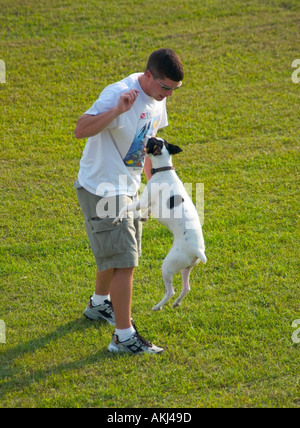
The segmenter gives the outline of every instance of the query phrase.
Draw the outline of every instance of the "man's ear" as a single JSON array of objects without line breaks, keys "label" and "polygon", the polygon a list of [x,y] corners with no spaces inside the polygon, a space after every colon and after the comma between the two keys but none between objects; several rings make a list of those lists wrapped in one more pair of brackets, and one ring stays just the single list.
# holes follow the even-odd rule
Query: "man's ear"
[{"label": "man's ear", "polygon": [[165,145],[170,155],[174,155],[179,153],[183,151],[179,146],[167,143],[165,143]]}]

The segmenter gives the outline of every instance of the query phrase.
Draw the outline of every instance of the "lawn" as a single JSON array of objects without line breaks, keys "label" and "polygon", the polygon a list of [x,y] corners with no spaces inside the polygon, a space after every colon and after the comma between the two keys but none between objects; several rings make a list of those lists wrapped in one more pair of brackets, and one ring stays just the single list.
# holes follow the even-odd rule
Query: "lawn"
[{"label": "lawn", "polygon": [[[292,82],[292,62],[300,57],[299,44],[300,5],[298,0],[189,0],[181,1],[92,0],[88,2],[76,0],[1,0],[0,55],[6,66],[6,83],[0,83],[1,121],[0,190],[1,194],[0,221],[0,318],[6,325],[6,343],[0,343],[0,407],[134,407],[172,408],[229,407],[300,407],[299,345],[292,340],[293,322],[300,318],[299,265],[299,116],[300,85]],[[170,47],[180,55],[185,68],[184,86],[168,101],[169,127],[158,134],[185,150],[173,159],[178,174],[184,183],[203,183],[205,191],[205,215],[203,228],[207,249],[208,264],[196,267],[191,276],[192,291],[177,310],[170,304],[157,314],[150,310],[164,294],[160,265],[173,241],[170,233],[153,218],[144,225],[143,255],[135,274],[133,316],[142,335],[167,350],[160,356],[110,355],[107,350],[113,329],[108,325],[83,319],[83,311],[94,288],[95,267],[73,186],[86,140],[76,140],[73,133],[78,117],[90,107],[106,85],[144,68],[148,55],[158,47]],[[176,293],[181,287],[179,275],[175,280]]]}]

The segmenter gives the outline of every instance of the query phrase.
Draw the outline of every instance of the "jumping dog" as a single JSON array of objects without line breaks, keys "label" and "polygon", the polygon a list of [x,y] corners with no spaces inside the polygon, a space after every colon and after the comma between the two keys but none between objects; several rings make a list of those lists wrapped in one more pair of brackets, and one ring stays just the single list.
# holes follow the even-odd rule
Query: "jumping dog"
[{"label": "jumping dog", "polygon": [[152,212],[158,220],[170,230],[174,236],[173,246],[164,261],[162,267],[162,274],[165,285],[165,296],[159,303],[152,308],[155,311],[160,310],[166,302],[174,296],[173,277],[177,272],[181,271],[183,286],[181,294],[174,302],[173,307],[178,307],[190,290],[189,280],[190,272],[200,261],[206,264],[205,247],[200,220],[194,204],[187,193],[181,181],[178,177],[172,164],[171,156],[179,153],[183,150],[178,146],[167,143],[164,139],[158,138],[150,138],[146,145],[146,153],[151,159],[153,168],[151,172],[152,176],[139,200],[123,208],[114,223],[121,221],[128,211],[135,211],[144,210],[142,217],[146,217]]}]

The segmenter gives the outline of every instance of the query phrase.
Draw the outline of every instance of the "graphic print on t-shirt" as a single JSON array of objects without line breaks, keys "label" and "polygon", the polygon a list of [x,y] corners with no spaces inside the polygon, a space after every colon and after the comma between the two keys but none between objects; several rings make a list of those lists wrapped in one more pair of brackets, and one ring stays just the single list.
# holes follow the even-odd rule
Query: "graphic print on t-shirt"
[{"label": "graphic print on t-shirt", "polygon": [[139,168],[143,168],[145,160],[145,154],[143,140],[147,135],[151,136],[156,128],[158,127],[160,120],[160,115],[152,117],[151,113],[143,113],[140,117],[137,128],[136,134],[127,154],[124,159],[124,164],[128,167]]}]

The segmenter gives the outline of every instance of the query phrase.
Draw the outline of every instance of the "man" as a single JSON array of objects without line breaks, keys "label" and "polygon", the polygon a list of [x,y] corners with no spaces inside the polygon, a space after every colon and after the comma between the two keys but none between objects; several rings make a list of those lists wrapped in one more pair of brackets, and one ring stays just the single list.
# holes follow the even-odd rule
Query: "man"
[{"label": "man", "polygon": [[131,317],[131,303],[134,268],[138,266],[138,260],[141,250],[141,221],[130,216],[117,225],[112,224],[122,206],[129,204],[135,198],[141,182],[141,175],[144,169],[147,180],[151,179],[151,161],[145,157],[144,142],[149,137],[155,136],[158,130],[168,125],[166,107],[166,98],[172,95],[174,90],[180,87],[184,76],[182,64],[177,54],[169,49],[158,49],[150,55],[145,72],[133,74],[121,81],[111,85],[104,89],[99,98],[87,112],[79,118],[75,131],[76,138],[88,138],[80,164],[78,179],[75,185],[79,202],[83,211],[88,235],[97,266],[97,275],[95,292],[85,311],[86,318],[95,319],[104,319],[117,327],[108,350],[113,352],[150,353],[161,353],[163,349],[151,344],[138,334]]}]

